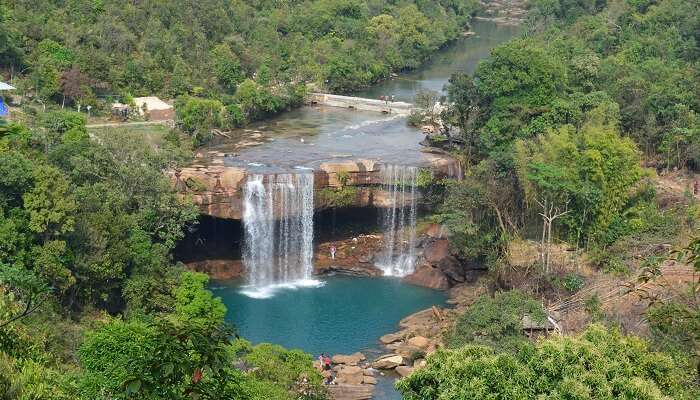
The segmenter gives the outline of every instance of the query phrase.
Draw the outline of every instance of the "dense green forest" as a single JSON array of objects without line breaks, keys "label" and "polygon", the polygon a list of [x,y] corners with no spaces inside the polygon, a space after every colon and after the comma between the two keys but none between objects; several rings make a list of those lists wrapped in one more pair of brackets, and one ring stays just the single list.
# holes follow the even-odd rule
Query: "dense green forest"
[{"label": "dense green forest", "polygon": [[697,3],[674,0],[659,1],[612,1],[608,6],[589,9],[591,13],[569,20],[566,11],[568,2],[534,1],[528,22],[529,33],[494,49],[490,60],[482,62],[473,76],[456,74],[446,87],[450,106],[441,115],[448,123],[445,134],[462,140],[464,144],[460,152],[469,173],[464,181],[443,191],[445,199],[441,214],[444,222],[450,224],[464,243],[465,257],[498,256],[498,242],[540,220],[544,208],[552,218],[557,210],[561,215],[556,220],[561,237],[577,247],[589,249],[605,248],[626,237],[663,228],[666,216],[656,207],[652,182],[653,171],[665,172],[681,168],[700,169],[700,77],[699,73],[700,7]]},{"label": "dense green forest", "polygon": [[[104,109],[106,100],[130,101],[131,96],[158,95],[168,99],[184,96],[215,101],[225,116],[214,122],[219,126],[234,126],[269,115],[299,104],[307,86],[338,92],[352,91],[389,77],[390,73],[419,66],[432,52],[459,37],[466,30],[470,15],[476,8],[476,0],[407,1],[310,0],[250,1],[233,0],[167,1],[56,0],[40,2],[20,0],[0,3],[0,64],[23,94],[40,103],[82,104]],[[192,104],[190,108],[211,106],[211,104]]]},{"label": "dense green forest", "polygon": [[[207,290],[207,276],[187,271],[173,260],[172,249],[196,223],[198,211],[191,201],[176,194],[164,172],[190,160],[189,143],[174,129],[156,150],[139,135],[106,131],[90,138],[84,114],[60,109],[60,104],[102,107],[105,101],[154,94],[177,99],[180,127],[201,143],[211,126],[236,126],[299,104],[309,85],[341,93],[369,85],[405,68],[413,68],[466,29],[476,1],[383,1],[379,0],[269,1],[208,0],[204,1],[0,0],[0,73],[12,76],[31,118],[26,124],[0,120],[0,399],[168,399],[328,399],[310,355],[268,344],[252,346],[224,321],[226,307]],[[696,399],[699,393],[700,309],[697,287],[688,288],[683,297],[653,303],[645,313],[646,337],[604,314],[596,297],[586,301],[592,325],[580,334],[532,342],[522,335],[521,317],[544,318],[540,298],[547,290],[518,290],[507,261],[512,243],[525,237],[541,244],[541,260],[524,282],[573,293],[583,285],[576,274],[557,276],[550,254],[554,241],[585,254],[600,274],[652,276],[668,254],[660,252],[636,258],[636,248],[664,243],[679,245],[675,257],[700,272],[700,240],[689,238],[697,232],[700,208],[690,192],[676,203],[662,202],[655,193],[656,174],[679,169],[700,170],[700,3],[680,0],[532,0],[525,35],[496,48],[472,75],[454,74],[446,88],[445,131],[430,139],[452,151],[465,164],[465,179],[432,181],[425,185],[434,220],[447,226],[461,261],[487,264],[494,294],[481,297],[456,320],[444,348],[427,357],[427,366],[397,383],[406,399],[533,398],[572,399]]]},{"label": "dense green forest", "polygon": [[[178,135],[171,135],[157,152],[140,135],[106,132],[96,140],[88,139],[84,115],[73,112],[57,111],[43,115],[38,127],[32,130],[15,123],[0,122],[0,399],[198,398],[205,399],[291,399],[304,392],[307,399],[322,398],[321,377],[311,366],[310,355],[273,346],[252,346],[244,341],[231,342],[234,332],[224,321],[225,306],[206,289],[207,276],[188,272],[172,261],[170,251],[199,214],[189,201],[177,197],[163,170],[180,162],[187,153],[180,147]],[[239,361],[258,372],[246,373],[231,366]]]},{"label": "dense green forest", "polygon": [[[522,338],[520,318],[538,314],[540,300],[577,292],[586,282],[576,273],[552,262],[555,243],[573,254],[580,254],[601,274],[647,282],[670,256],[658,243],[684,246],[700,226],[700,206],[690,187],[671,201],[657,197],[657,174],[700,169],[700,3],[677,0],[634,0],[596,1],[532,0],[526,34],[492,50],[491,59],[482,62],[473,75],[454,74],[446,88],[448,104],[438,117],[445,121],[442,133],[431,138],[432,144],[450,149],[461,157],[467,169],[463,182],[435,181],[427,186],[436,221],[446,224],[452,233],[451,241],[463,260],[487,263],[495,290],[522,288],[526,293],[507,292],[480,299],[459,318],[447,342],[451,348],[428,358],[428,366],[398,384],[407,399],[524,398],[696,398],[700,350],[700,304],[697,276],[673,289],[681,294],[661,300],[652,298],[642,324],[651,343],[620,335],[619,329],[639,335],[641,327],[602,312],[600,299],[592,295],[584,304],[590,321],[612,326],[612,331],[596,325],[578,337],[548,340],[533,345]],[[537,244],[538,262],[521,273],[509,260],[524,239]],[[671,256],[698,269],[698,240]],[[671,373],[659,381],[656,373],[663,370]]]}]

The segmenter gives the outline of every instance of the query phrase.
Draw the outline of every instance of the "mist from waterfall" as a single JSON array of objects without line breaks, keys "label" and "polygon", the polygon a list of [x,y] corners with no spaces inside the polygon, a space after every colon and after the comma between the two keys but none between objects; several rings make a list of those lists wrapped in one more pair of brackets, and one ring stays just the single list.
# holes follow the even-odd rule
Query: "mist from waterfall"
[{"label": "mist from waterfall", "polygon": [[381,172],[382,188],[388,193],[390,204],[381,212],[381,221],[384,233],[385,248],[377,263],[378,267],[388,276],[404,276],[412,273],[415,269],[416,256],[415,252],[416,242],[417,192],[416,183],[418,168],[414,167],[394,165],[384,165]]},{"label": "mist from waterfall", "polygon": [[262,289],[295,285],[314,284],[311,280],[313,269],[312,263],[313,253],[313,222],[314,204],[313,199],[314,177],[313,173],[286,173],[263,175],[259,174],[249,175],[243,191],[243,215],[244,235],[243,260],[252,297],[269,297],[271,292]]}]

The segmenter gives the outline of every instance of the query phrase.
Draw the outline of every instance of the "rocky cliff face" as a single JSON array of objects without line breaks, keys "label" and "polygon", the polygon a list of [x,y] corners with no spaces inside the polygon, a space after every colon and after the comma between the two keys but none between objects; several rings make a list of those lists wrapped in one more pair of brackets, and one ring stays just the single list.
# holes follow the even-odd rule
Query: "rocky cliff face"
[{"label": "rocky cliff face", "polygon": [[[466,283],[473,283],[487,269],[481,265],[466,263],[456,258],[450,248],[448,238],[448,232],[446,227],[433,223],[419,239],[416,244],[417,259],[415,272],[403,278],[408,283],[440,290],[446,290],[458,285]],[[376,234],[366,234],[350,239],[319,244],[314,260],[315,274],[339,273],[362,276],[381,276],[383,272],[375,266],[376,259],[385,249],[383,236]],[[335,259],[331,259],[330,249],[333,245],[336,249]]]},{"label": "rocky cliff face", "polygon": [[[189,167],[169,172],[173,185],[184,196],[190,196],[204,214],[218,218],[238,220],[242,219],[242,190],[250,172],[244,168],[226,166],[222,160],[216,160],[208,165],[193,165]],[[323,209],[337,206],[333,197],[324,195],[324,189],[336,190],[344,186],[352,189],[345,192],[342,207],[389,207],[393,205],[388,193],[381,188],[381,163],[372,160],[358,159],[322,163],[314,172],[314,203],[316,209]],[[449,176],[459,170],[457,161],[446,155],[427,154],[425,167],[432,170],[437,176]]]},{"label": "rocky cliff face", "polygon": [[445,290],[459,284],[474,282],[486,268],[480,265],[464,263],[456,258],[450,248],[447,229],[443,226],[433,223],[417,243],[419,257],[416,264],[416,269],[414,273],[405,277],[404,281],[409,283],[441,290]]}]

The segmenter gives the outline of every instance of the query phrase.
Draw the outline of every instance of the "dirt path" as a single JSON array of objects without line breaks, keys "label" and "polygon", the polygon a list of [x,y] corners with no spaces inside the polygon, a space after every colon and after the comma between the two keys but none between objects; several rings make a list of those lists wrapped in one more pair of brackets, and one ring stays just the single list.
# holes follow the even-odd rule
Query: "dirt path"
[{"label": "dirt path", "polygon": [[[700,181],[700,174],[689,172],[674,172],[661,175],[657,178],[656,183],[657,190],[662,191],[667,191],[675,194],[682,197],[688,190],[691,194],[694,189],[694,184],[696,181]],[[694,195],[695,199],[700,200],[700,192]]]},{"label": "dirt path", "polygon": [[86,125],[86,128],[96,128],[119,127],[139,126],[148,125],[164,125],[168,126],[172,124],[172,120],[167,120],[163,121],[145,121],[137,122],[117,123],[112,123],[92,124]]}]

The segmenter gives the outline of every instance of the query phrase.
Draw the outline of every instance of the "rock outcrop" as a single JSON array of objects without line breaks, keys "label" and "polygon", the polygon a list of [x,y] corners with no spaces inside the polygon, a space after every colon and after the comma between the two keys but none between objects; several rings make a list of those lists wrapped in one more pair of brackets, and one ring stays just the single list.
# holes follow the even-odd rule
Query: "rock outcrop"
[{"label": "rock outcrop", "polygon": [[449,231],[444,227],[433,223],[419,241],[420,247],[418,252],[417,267],[414,273],[405,277],[404,282],[440,290],[445,290],[462,283],[476,281],[480,273],[485,270],[483,266],[465,263],[459,260],[451,250],[447,236]]},{"label": "rock outcrop", "polygon": [[404,282],[416,285],[430,288],[438,290],[445,290],[450,288],[450,284],[446,275],[441,271],[439,269],[427,264],[423,264],[418,266],[415,272],[405,277]]},{"label": "rock outcrop", "polygon": [[186,264],[187,268],[192,271],[201,272],[207,274],[211,279],[218,280],[231,280],[236,279],[242,276],[244,268],[241,260],[213,259],[212,260],[208,260],[192,262]]},{"label": "rock outcrop", "polygon": [[382,370],[393,369],[398,366],[405,365],[405,360],[403,356],[396,354],[389,354],[380,357],[373,362],[372,365],[373,368]]},{"label": "rock outcrop", "polygon": [[367,400],[372,399],[373,393],[373,385],[361,384],[357,385],[349,384],[344,384],[340,385],[330,385],[327,387],[332,399],[337,400]]},{"label": "rock outcrop", "polygon": [[[245,168],[227,165],[227,161],[236,155],[213,151],[199,157],[198,164],[168,172],[175,189],[184,196],[189,196],[204,214],[218,218],[240,220],[242,215],[243,188],[250,172]],[[323,189],[337,189],[343,186],[353,187],[349,204],[343,206],[362,207],[394,207],[394,199],[381,187],[382,179],[381,174],[382,164],[375,160],[361,159],[323,162],[314,172],[314,205],[316,209],[323,209],[337,206],[327,196],[323,196]],[[461,170],[457,161],[447,154],[425,154],[424,159],[420,166],[432,170],[435,176],[452,176]]]},{"label": "rock outcrop", "polygon": [[333,364],[342,364],[350,366],[357,366],[361,362],[366,360],[365,355],[359,352],[350,355],[346,355],[338,354],[333,356],[332,359]]},{"label": "rock outcrop", "polygon": [[[334,365],[331,371],[323,371],[324,378],[331,378],[332,384],[326,386],[334,400],[364,400],[371,399],[374,391],[374,386],[377,382],[373,371],[370,367],[364,354],[358,352],[350,355],[346,355],[338,354],[333,356],[332,361]],[[314,365],[320,366],[319,362],[315,360]]]},{"label": "rock outcrop", "polygon": [[[384,273],[373,264],[375,255],[383,251],[384,245],[381,235],[370,235],[360,235],[354,238],[343,240],[319,244],[314,259],[314,265],[315,273],[320,275],[334,273],[339,273],[348,275],[378,277]],[[336,247],[335,258],[331,258],[330,247]]]}]

